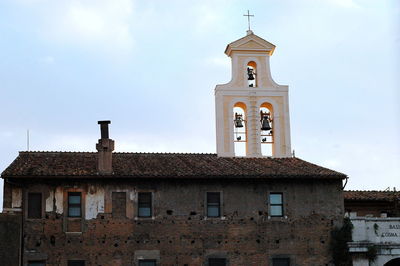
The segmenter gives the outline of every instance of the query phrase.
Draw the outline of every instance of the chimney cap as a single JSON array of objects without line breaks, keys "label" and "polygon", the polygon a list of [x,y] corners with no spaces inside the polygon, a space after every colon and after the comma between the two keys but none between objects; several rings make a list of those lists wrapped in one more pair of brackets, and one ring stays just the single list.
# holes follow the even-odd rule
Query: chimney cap
[{"label": "chimney cap", "polygon": [[102,125],[103,124],[109,124],[112,122],[109,120],[100,120],[102,121],[98,121],[98,124]]}]

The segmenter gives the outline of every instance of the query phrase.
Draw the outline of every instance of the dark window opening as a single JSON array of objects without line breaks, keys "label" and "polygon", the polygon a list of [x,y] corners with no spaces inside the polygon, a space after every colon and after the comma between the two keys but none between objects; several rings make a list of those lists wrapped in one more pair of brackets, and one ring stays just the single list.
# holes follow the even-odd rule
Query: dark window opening
[{"label": "dark window opening", "polygon": [[221,216],[220,209],[220,192],[207,192],[207,216],[210,217],[219,217]]},{"label": "dark window opening", "polygon": [[126,216],[126,192],[112,192],[112,216],[115,218],[125,218]]},{"label": "dark window opening", "polygon": [[85,266],[85,261],[83,260],[68,260],[68,266]]},{"label": "dark window opening", "polygon": [[28,266],[44,266],[46,265],[45,261],[29,261],[28,264]]},{"label": "dark window opening", "polygon": [[40,193],[28,193],[28,218],[34,219],[38,219],[42,218],[42,194]]},{"label": "dark window opening", "polygon": [[152,215],[152,193],[150,192],[142,192],[138,193],[138,216],[141,217],[151,217]]},{"label": "dark window opening", "polygon": [[276,258],[272,259],[272,266],[290,266],[290,259],[288,258]]},{"label": "dark window opening", "polygon": [[82,216],[81,203],[81,192],[69,192],[68,195],[68,217],[80,217]]},{"label": "dark window opening", "polygon": [[281,193],[270,193],[270,216],[281,217],[283,216],[283,194]]},{"label": "dark window opening", "polygon": [[139,260],[139,266],[156,266],[156,260],[152,260],[147,259],[143,260]]},{"label": "dark window opening", "polygon": [[209,259],[208,260],[208,265],[211,266],[226,266],[226,259],[224,258],[211,258]]}]

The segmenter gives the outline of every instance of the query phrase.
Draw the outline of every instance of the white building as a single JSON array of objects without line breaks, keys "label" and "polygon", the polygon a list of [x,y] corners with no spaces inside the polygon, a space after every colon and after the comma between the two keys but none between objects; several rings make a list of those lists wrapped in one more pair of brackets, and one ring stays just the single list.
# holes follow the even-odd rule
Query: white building
[{"label": "white building", "polygon": [[353,266],[400,266],[400,218],[398,214],[400,194],[395,191],[347,191],[344,193],[345,199],[345,207],[348,214],[353,225],[352,242],[348,243],[349,249],[353,259]]}]

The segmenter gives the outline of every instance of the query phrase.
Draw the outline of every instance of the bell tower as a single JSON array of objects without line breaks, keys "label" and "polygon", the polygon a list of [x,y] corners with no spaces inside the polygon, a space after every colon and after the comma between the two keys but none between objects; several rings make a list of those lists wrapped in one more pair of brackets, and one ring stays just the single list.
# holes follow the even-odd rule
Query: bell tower
[{"label": "bell tower", "polygon": [[288,86],[275,83],[271,76],[269,59],[275,49],[274,45],[256,35],[249,29],[246,36],[227,45],[225,54],[231,58],[232,70],[232,77],[230,83],[217,85],[215,89],[217,152],[218,156],[227,157],[241,156],[254,157],[270,156],[275,157],[291,157],[289,110],[288,95]]}]

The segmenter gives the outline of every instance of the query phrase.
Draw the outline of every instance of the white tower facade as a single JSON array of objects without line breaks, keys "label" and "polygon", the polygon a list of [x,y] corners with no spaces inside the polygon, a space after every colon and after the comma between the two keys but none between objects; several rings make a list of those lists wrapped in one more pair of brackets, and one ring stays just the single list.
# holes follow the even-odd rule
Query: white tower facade
[{"label": "white tower facade", "polygon": [[225,52],[231,59],[232,65],[232,77],[229,83],[215,86],[217,154],[222,157],[233,157],[238,155],[240,148],[242,152],[241,156],[254,157],[270,156],[275,157],[291,157],[290,130],[288,93],[288,86],[275,83],[271,76],[269,59],[273,53],[276,46],[259,37],[249,30],[246,36],[227,45]]}]

